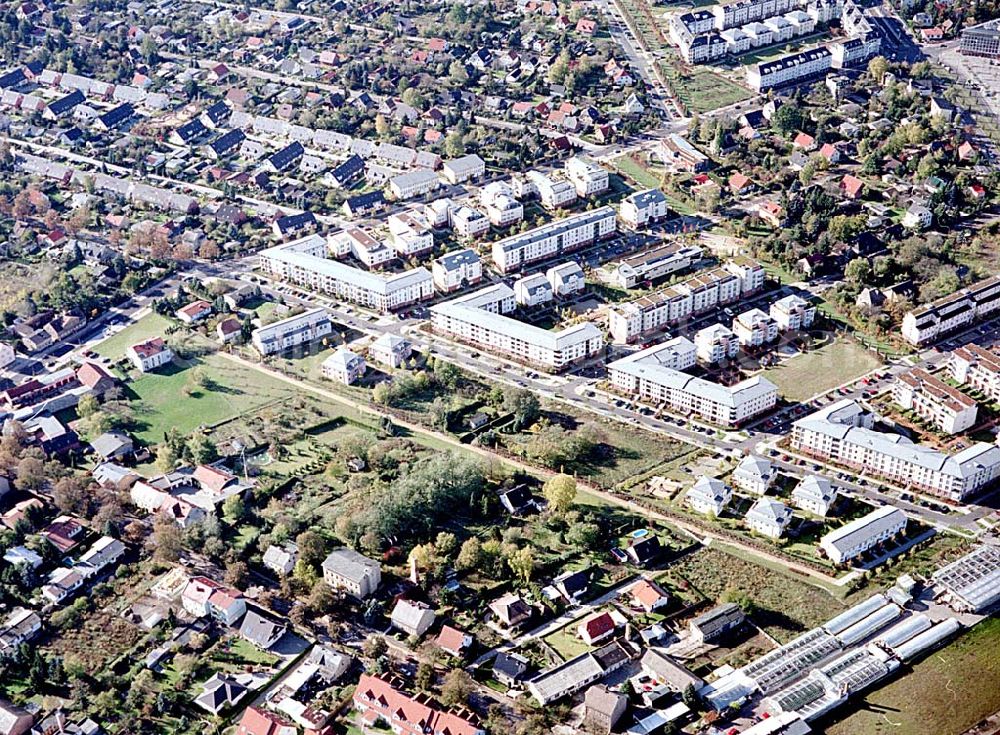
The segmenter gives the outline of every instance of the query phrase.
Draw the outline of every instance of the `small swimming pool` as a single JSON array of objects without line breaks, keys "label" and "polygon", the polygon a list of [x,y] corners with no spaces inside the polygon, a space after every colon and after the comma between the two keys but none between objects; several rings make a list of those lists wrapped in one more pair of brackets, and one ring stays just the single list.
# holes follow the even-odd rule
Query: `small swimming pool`
[{"label": "small swimming pool", "polygon": [[632,538],[641,538],[648,535],[649,531],[646,529],[639,529],[634,531],[630,534]]}]

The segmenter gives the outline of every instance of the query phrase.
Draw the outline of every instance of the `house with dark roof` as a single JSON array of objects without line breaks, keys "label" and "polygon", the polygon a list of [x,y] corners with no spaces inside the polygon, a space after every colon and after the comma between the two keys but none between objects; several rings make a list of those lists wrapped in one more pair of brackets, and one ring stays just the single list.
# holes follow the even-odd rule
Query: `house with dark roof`
[{"label": "house with dark roof", "polygon": [[318,224],[315,215],[311,212],[307,211],[298,214],[279,217],[273,222],[272,227],[275,236],[279,238],[284,238],[292,236],[314,227]]},{"label": "house with dark roof", "polygon": [[132,105],[128,103],[124,103],[97,117],[96,123],[99,128],[108,131],[119,128],[136,114]]},{"label": "house with dark roof", "polygon": [[221,126],[229,117],[231,113],[229,107],[223,99],[206,108],[201,114],[200,119],[205,126],[214,129]]},{"label": "house with dark roof", "polygon": [[209,131],[199,118],[193,118],[193,119],[177,128],[170,134],[170,141],[177,145],[187,146],[207,135]]},{"label": "house with dark roof", "polygon": [[494,678],[498,681],[508,686],[515,686],[521,679],[529,667],[529,661],[524,657],[516,653],[510,652],[499,652],[494,660],[492,670]]},{"label": "house with dark roof", "polygon": [[240,636],[262,650],[268,650],[285,634],[287,627],[285,623],[266,617],[253,609],[248,609],[241,623],[239,631]]},{"label": "house with dark roof", "polygon": [[300,142],[295,141],[268,157],[264,165],[270,170],[276,173],[283,172],[291,167],[302,158],[305,153],[304,148]]},{"label": "house with dark roof", "polygon": [[202,694],[195,698],[194,703],[212,714],[218,714],[236,705],[248,692],[247,688],[238,683],[230,677],[216,673],[202,685],[203,689]]},{"label": "house with dark roof", "polygon": [[43,113],[43,117],[50,120],[54,120],[67,114],[72,111],[75,107],[85,102],[86,98],[81,91],[77,89],[61,98],[52,102],[48,105]]},{"label": "house with dark roof", "polygon": [[387,204],[383,191],[374,191],[350,197],[345,201],[343,207],[345,215],[350,218],[355,218],[370,215],[386,208]]},{"label": "house with dark roof", "polygon": [[572,572],[565,572],[554,578],[551,585],[565,598],[567,602],[574,603],[590,589],[592,573],[590,568]]},{"label": "house with dark roof", "polygon": [[533,510],[537,507],[536,502],[528,486],[523,483],[512,488],[500,492],[499,499],[501,504],[507,512],[513,515],[519,515]]},{"label": "house with dark roof", "polygon": [[329,175],[329,179],[341,187],[346,187],[365,174],[365,162],[359,155],[355,154],[349,158],[334,169]]},{"label": "house with dark roof", "polygon": [[639,566],[648,566],[662,554],[663,550],[658,537],[651,533],[638,538],[630,538],[627,546],[624,550],[630,561]]},{"label": "house with dark roof", "polygon": [[231,153],[241,145],[246,138],[245,133],[240,129],[236,128],[221,135],[209,143],[207,147],[207,151],[210,156],[215,159],[220,159]]}]

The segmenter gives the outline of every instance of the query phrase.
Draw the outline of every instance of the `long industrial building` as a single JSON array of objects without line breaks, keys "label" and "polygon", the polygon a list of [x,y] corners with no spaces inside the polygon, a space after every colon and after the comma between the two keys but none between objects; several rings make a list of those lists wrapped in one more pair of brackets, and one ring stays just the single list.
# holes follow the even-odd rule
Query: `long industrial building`
[{"label": "long industrial building", "polygon": [[494,262],[503,274],[515,272],[530,264],[549,259],[571,252],[595,241],[611,236],[616,230],[616,213],[613,207],[607,206],[595,210],[573,215],[546,224],[528,231],[507,237],[493,243],[492,254]]},{"label": "long industrial building", "polygon": [[267,274],[383,312],[387,312],[432,297],[435,292],[431,273],[421,266],[402,273],[383,275],[362,270],[327,258],[329,250],[326,238],[314,234],[297,240],[262,251],[259,256],[260,267]]},{"label": "long industrial building", "polygon": [[949,455],[935,449],[915,444],[901,435],[873,430],[874,417],[853,400],[846,399],[825,407],[793,423],[791,442],[794,449],[810,456],[860,470],[902,486],[957,502],[973,495],[1000,478],[1000,447],[982,442],[975,443],[954,455]]},{"label": "long industrial building", "polygon": [[432,325],[435,331],[511,359],[550,371],[559,371],[573,364],[602,353],[604,348],[604,337],[600,330],[590,322],[579,323],[556,332],[531,325],[504,315],[516,309],[515,291],[503,284],[497,284],[456,299],[430,307]]},{"label": "long industrial building", "polygon": [[735,302],[759,290],[764,285],[765,271],[757,262],[743,260],[729,260],[721,267],[700,272],[655,294],[621,305],[609,311],[609,330],[615,342],[628,343],[670,325],[676,324],[693,315],[701,314],[717,306]]},{"label": "long industrial building", "polygon": [[902,336],[911,344],[917,346],[928,344],[936,339],[980,320],[984,317],[1000,310],[1000,276],[994,276],[948,296],[915,309],[904,316],[902,324]]},{"label": "long industrial building", "polygon": [[965,55],[993,58],[1000,58],[1000,20],[994,19],[963,29],[961,34],[960,49],[961,53]]},{"label": "long industrial building", "polygon": [[680,346],[677,339],[645,349],[608,365],[609,379],[614,389],[624,394],[665,406],[670,410],[693,415],[719,426],[736,427],[750,419],[770,410],[776,405],[778,396],[777,386],[759,375],[729,387],[687,374],[681,370],[694,364],[696,348],[689,340],[681,338],[685,344]]}]

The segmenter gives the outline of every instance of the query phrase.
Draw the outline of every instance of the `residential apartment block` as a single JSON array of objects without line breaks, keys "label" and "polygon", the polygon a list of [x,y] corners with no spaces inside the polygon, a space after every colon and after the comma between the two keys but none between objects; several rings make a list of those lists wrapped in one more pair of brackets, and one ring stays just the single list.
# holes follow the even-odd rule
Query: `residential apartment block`
[{"label": "residential apartment block", "polygon": [[812,325],[816,314],[816,307],[801,297],[794,295],[789,295],[771,304],[768,315],[775,321],[779,330],[784,331],[806,329]]},{"label": "residential apartment block", "polygon": [[432,275],[435,288],[444,293],[449,293],[467,286],[479,283],[482,279],[482,266],[480,258],[476,252],[468,248],[445,254],[432,262]]},{"label": "residential apartment block", "polygon": [[574,185],[578,197],[586,198],[605,192],[609,187],[609,175],[607,170],[591,160],[578,156],[568,160],[565,167],[567,176]]},{"label": "residential apartment block", "polygon": [[340,547],[332,551],[322,563],[323,577],[325,582],[334,589],[342,589],[358,599],[364,599],[373,594],[380,584],[381,578],[381,571],[379,562],[364,556],[346,547]]},{"label": "residential apartment block", "polygon": [[487,217],[492,225],[498,227],[507,227],[523,220],[523,206],[517,199],[513,189],[507,182],[490,182],[481,188],[479,195],[480,204],[485,208]]},{"label": "residential apartment block", "polygon": [[757,348],[774,341],[778,336],[778,324],[769,315],[758,308],[754,308],[739,314],[733,321],[732,328],[740,345],[747,348]]},{"label": "residential apartment block", "polygon": [[477,154],[469,154],[458,158],[444,161],[442,165],[442,174],[447,181],[453,185],[480,178],[485,175],[485,162]]},{"label": "residential apartment block", "polygon": [[973,343],[970,343],[953,351],[948,366],[952,378],[960,384],[969,386],[980,391],[992,400],[1000,402],[1000,353],[994,350],[989,350]]},{"label": "residential apartment block", "polygon": [[693,340],[696,347],[698,360],[707,364],[715,364],[734,357],[738,354],[740,346],[739,340],[733,331],[722,324],[716,324],[700,330],[696,333]]},{"label": "residential apartment block", "polygon": [[332,333],[332,324],[325,309],[316,308],[256,329],[251,333],[251,342],[261,355],[275,354],[298,345],[312,342]]},{"label": "residential apartment block", "polygon": [[586,287],[586,281],[584,271],[576,261],[569,261],[548,269],[545,274],[556,297],[564,297],[583,291]]},{"label": "residential apartment block", "polygon": [[633,193],[622,200],[619,206],[619,215],[623,223],[634,230],[665,219],[671,214],[666,197],[660,189],[649,189]]},{"label": "residential apartment block", "polygon": [[590,322],[579,323],[557,332],[547,330],[504,316],[516,307],[515,291],[503,284],[497,284],[460,298],[430,307],[432,325],[435,331],[515,360],[547,370],[558,371],[574,363],[601,354],[604,348],[604,339],[600,330]]},{"label": "residential apartment block", "polygon": [[608,237],[616,231],[615,210],[611,207],[603,207],[592,211],[576,214],[500,240],[493,243],[492,254],[494,262],[502,273],[511,273],[531,264],[571,252],[600,239]]},{"label": "residential apartment block", "polygon": [[898,376],[892,387],[893,400],[904,409],[912,411],[922,418],[930,422],[940,431],[948,435],[964,432],[976,423],[978,408],[976,401],[920,368],[914,368]]},{"label": "residential apartment block", "polygon": [[[660,345],[656,345],[609,364],[608,368],[610,382],[616,391],[656,404],[661,404],[674,411],[694,415],[719,426],[736,427],[776,406],[778,396],[777,387],[769,381],[759,376],[748,379],[731,386],[725,386],[692,376],[670,366],[677,363],[678,346],[676,339]],[[694,345],[688,341],[689,348],[684,359],[693,362],[695,354]]]},{"label": "residential apartment block", "polygon": [[259,256],[261,269],[267,274],[383,312],[387,312],[431,297],[435,291],[432,276],[425,268],[420,267],[401,273],[383,276],[356,268],[327,258],[329,250],[326,239],[318,235],[310,236],[262,251]]},{"label": "residential apartment block", "polygon": [[621,343],[632,342],[648,334],[720,305],[731,303],[752,293],[763,286],[763,269],[757,264],[742,262],[727,261],[722,267],[700,272],[689,278],[659,292],[616,307],[609,311],[609,328],[614,341]]},{"label": "residential apartment block", "polygon": [[995,482],[1000,476],[1000,446],[978,442],[953,455],[913,443],[901,435],[873,431],[874,417],[853,400],[846,399],[825,407],[793,423],[791,442],[794,449],[810,456],[860,470],[902,486],[954,501],[961,501]]},{"label": "residential apartment block", "polygon": [[900,509],[887,505],[876,509],[862,517],[847,524],[824,536],[820,542],[820,547],[833,562],[839,564],[846,563],[873,549],[879,544],[903,532],[907,524],[907,517]]},{"label": "residential apartment block", "polygon": [[919,346],[929,343],[964,326],[972,324],[1000,309],[1000,276],[994,276],[934,302],[915,309],[904,316],[902,324],[902,336],[911,344]]},{"label": "residential apartment block", "polygon": [[642,282],[651,281],[688,268],[702,257],[704,251],[696,245],[672,243],[622,259],[614,271],[614,283],[622,288],[634,288]]}]

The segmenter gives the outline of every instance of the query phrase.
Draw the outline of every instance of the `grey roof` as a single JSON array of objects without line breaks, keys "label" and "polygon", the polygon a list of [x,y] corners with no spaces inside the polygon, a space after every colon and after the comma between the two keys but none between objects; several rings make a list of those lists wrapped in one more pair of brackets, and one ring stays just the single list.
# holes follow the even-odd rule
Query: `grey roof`
[{"label": "grey roof", "polygon": [[464,265],[481,261],[478,255],[473,249],[464,249],[448,253],[438,258],[435,262],[440,265],[447,271],[455,270]]},{"label": "grey roof", "polygon": [[213,713],[218,713],[223,709],[234,705],[246,694],[247,689],[232,679],[216,673],[212,678],[203,684],[203,693],[195,698],[195,703]]},{"label": "grey roof", "polygon": [[133,441],[129,436],[119,431],[111,431],[103,434],[93,440],[90,444],[94,452],[102,457],[111,457],[124,450],[131,451],[133,446]]},{"label": "grey roof", "polygon": [[275,644],[284,634],[286,630],[286,624],[265,617],[253,610],[248,610],[240,626],[240,635],[258,647],[266,650]]},{"label": "grey roof", "polygon": [[346,547],[341,547],[333,550],[322,563],[323,569],[328,569],[337,574],[354,582],[361,583],[370,571],[380,569],[379,563]]},{"label": "grey roof", "polygon": [[830,545],[839,550],[846,552],[864,543],[867,539],[876,537],[887,529],[895,527],[901,520],[905,523],[906,517],[902,510],[887,504],[825,535],[822,539],[823,545]]}]

